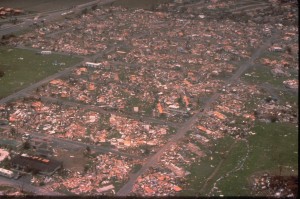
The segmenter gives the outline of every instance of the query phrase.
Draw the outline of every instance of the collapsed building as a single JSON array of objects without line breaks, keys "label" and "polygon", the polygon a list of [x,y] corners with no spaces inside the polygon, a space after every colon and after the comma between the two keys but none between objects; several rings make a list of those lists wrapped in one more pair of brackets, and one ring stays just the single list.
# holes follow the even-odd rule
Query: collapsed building
[{"label": "collapsed building", "polygon": [[22,170],[26,172],[33,172],[39,173],[45,175],[49,175],[49,176],[53,174],[58,170],[63,167],[63,163],[52,158],[46,158],[39,156],[33,156],[26,154],[19,154],[12,158],[11,163],[13,167],[19,170]]}]

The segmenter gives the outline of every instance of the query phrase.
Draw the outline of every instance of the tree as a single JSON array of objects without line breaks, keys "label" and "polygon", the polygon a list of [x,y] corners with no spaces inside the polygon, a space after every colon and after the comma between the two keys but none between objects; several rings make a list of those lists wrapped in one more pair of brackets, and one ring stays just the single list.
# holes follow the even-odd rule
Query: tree
[{"label": "tree", "polygon": [[0,78],[4,76],[5,75],[4,70],[3,72],[0,68]]},{"label": "tree", "polygon": [[40,171],[36,169],[32,169],[31,171],[32,175],[37,175],[39,172]]},{"label": "tree", "polygon": [[10,129],[10,133],[12,136],[16,135],[17,132],[15,128],[13,127],[11,128]]},{"label": "tree", "polygon": [[274,122],[278,121],[278,119],[276,115],[272,114],[270,117],[270,121],[273,123],[276,123]]},{"label": "tree", "polygon": [[259,115],[259,112],[256,110],[254,110],[253,113],[256,119]]},{"label": "tree", "polygon": [[97,5],[93,5],[91,8],[92,10],[96,10],[97,9]]},{"label": "tree", "polygon": [[39,186],[44,186],[45,184],[44,180],[43,182],[42,180],[39,184]]},{"label": "tree", "polygon": [[26,140],[23,144],[22,148],[25,150],[27,150],[31,148],[31,146],[29,142],[27,141]]},{"label": "tree", "polygon": [[89,165],[87,163],[84,167],[84,173],[88,173],[87,172],[89,169]]},{"label": "tree", "polygon": [[87,154],[90,154],[91,152],[91,148],[88,146],[86,146],[86,150]]},{"label": "tree", "polygon": [[62,177],[64,178],[68,177],[68,171],[66,169],[61,168],[60,170],[59,168],[58,174]]},{"label": "tree", "polygon": [[149,145],[142,145],[140,148],[143,154],[148,155],[150,154],[151,150]]},{"label": "tree", "polygon": [[286,50],[288,53],[289,54],[291,55],[292,53],[292,49],[289,45],[288,47],[287,45]]},{"label": "tree", "polygon": [[86,7],[85,9],[83,9],[81,13],[84,15],[85,15],[89,12],[88,11]]},{"label": "tree", "polygon": [[179,104],[183,104],[183,101],[181,95],[178,99],[177,97],[177,101]]},{"label": "tree", "polygon": [[15,135],[16,133],[16,129],[12,127],[10,130],[11,135]]},{"label": "tree", "polygon": [[2,40],[8,40],[13,37],[15,37],[15,35],[13,34],[7,34],[2,36]]},{"label": "tree", "polygon": [[200,107],[202,103],[201,104],[201,99],[199,98],[197,98],[197,105]]},{"label": "tree", "polygon": [[15,17],[12,21],[13,24],[16,24],[18,21],[17,17],[16,19]]}]

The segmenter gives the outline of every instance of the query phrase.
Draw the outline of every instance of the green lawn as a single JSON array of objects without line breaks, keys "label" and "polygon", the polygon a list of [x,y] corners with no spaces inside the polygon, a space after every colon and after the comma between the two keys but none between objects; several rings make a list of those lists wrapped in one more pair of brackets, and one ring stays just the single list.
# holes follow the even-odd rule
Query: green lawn
[{"label": "green lawn", "polygon": [[[256,134],[249,137],[249,154],[240,170],[236,170],[247,153],[247,146],[245,141],[241,141],[234,143],[233,139],[229,137],[217,141],[215,146],[211,148],[213,154],[203,159],[198,163],[193,164],[189,169],[191,173],[188,178],[188,186],[179,194],[182,196],[193,196],[198,195],[207,196],[211,190],[215,182],[220,179],[216,185],[222,192],[211,192],[217,196],[221,195],[228,196],[251,196],[250,184],[249,181],[250,177],[258,172],[268,172],[278,174],[279,172],[279,166],[281,165],[285,174],[290,175],[297,175],[298,169],[298,128],[294,125],[283,123],[272,123],[268,124],[257,122],[255,126],[252,130]],[[207,181],[207,185],[202,189],[206,181],[221,161],[224,160],[212,179]],[[220,153],[228,151],[231,145],[233,146],[228,155],[223,155]],[[226,177],[223,177],[227,174],[230,174]]]},{"label": "green lawn", "polygon": [[253,74],[250,76],[242,76],[241,79],[245,80],[248,82],[256,84],[268,83],[275,86],[279,86],[283,87],[283,81],[288,79],[290,78],[284,77],[274,77],[271,72],[271,71],[268,67],[261,65],[256,65],[256,66],[247,71],[247,73]]},{"label": "green lawn", "polygon": [[297,111],[298,107],[298,94],[292,94],[288,92],[284,91],[279,91],[277,92],[280,97],[281,101],[282,100],[281,102],[282,104],[286,102],[290,103],[291,105],[295,105],[295,108]]},{"label": "green lawn", "polygon": [[[34,51],[19,49],[12,49],[5,47],[0,47],[0,70],[4,71],[4,76],[0,78],[0,99],[13,93],[14,92],[26,87],[31,84],[43,79],[44,78],[55,73],[80,61],[80,59],[76,57],[60,55],[55,54],[49,55],[38,55]],[[65,65],[53,65],[54,62],[59,63],[65,63]]]},{"label": "green lawn", "polygon": [[[251,76],[247,76],[245,75],[240,78],[248,82],[256,84],[268,83],[277,87],[284,87],[283,82],[284,81],[290,79],[298,79],[298,73],[296,70],[290,69],[287,71],[292,75],[289,77],[275,77],[271,72],[272,67],[271,66],[267,66],[261,63],[259,63],[252,67],[246,72],[251,74]],[[265,52],[262,56],[262,58],[266,58],[272,60],[280,61],[281,57],[281,53],[275,52]]]},{"label": "green lawn", "polygon": [[208,148],[201,146],[201,144],[197,144],[202,150],[206,151],[210,150],[213,154],[209,154],[209,152],[207,152],[207,156],[196,162],[189,167],[185,169],[192,173],[189,175],[187,180],[188,184],[180,194],[180,196],[199,196],[204,195],[201,189],[204,186],[205,182],[208,178],[214,171],[217,166],[224,157],[223,153],[227,151],[234,142],[233,138],[229,136],[227,136],[222,139],[215,141],[214,142],[213,146]]}]

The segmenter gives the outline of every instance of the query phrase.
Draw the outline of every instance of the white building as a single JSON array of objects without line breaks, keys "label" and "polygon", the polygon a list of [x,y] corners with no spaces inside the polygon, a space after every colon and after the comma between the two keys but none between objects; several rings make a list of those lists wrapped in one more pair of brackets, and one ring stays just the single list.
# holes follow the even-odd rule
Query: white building
[{"label": "white building", "polygon": [[87,62],[86,61],[85,66],[92,67],[97,67],[101,65],[101,63],[100,63]]},{"label": "white building", "polygon": [[275,52],[280,52],[284,51],[284,49],[278,46],[273,46],[269,48],[270,51]]},{"label": "white building", "polygon": [[41,51],[40,53],[43,55],[47,55],[52,54],[52,51]]}]

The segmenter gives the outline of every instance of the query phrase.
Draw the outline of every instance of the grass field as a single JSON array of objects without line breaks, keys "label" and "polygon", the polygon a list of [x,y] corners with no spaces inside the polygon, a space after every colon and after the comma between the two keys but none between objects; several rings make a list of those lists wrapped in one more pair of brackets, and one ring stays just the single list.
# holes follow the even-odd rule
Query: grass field
[{"label": "grass field", "polygon": [[[283,170],[286,175],[297,175],[298,171],[298,128],[290,124],[282,123],[272,123],[268,124],[257,122],[255,127],[251,130],[257,134],[251,136],[248,140],[249,144],[249,153],[243,165],[241,161],[246,155],[247,153],[246,141],[240,141],[235,143],[228,137],[219,141],[212,151],[214,151],[213,160],[209,158],[203,160],[198,164],[194,164],[190,169],[191,174],[188,180],[190,185],[188,189],[180,194],[193,196],[198,195],[207,195],[213,187],[213,184],[219,179],[218,183],[216,185],[221,192],[210,192],[217,196],[221,195],[228,196],[252,196],[249,181],[250,177],[258,172],[267,172],[275,174],[279,174],[279,166],[282,166]],[[222,159],[224,159],[221,165],[213,177],[207,182],[207,186],[201,191],[205,181],[213,172]],[[221,157],[219,152],[224,152],[228,150],[233,143],[233,146],[228,155]],[[241,169],[237,170],[241,164]],[[226,174],[229,174],[226,178]]]},{"label": "grass field", "polygon": [[[256,84],[268,83],[275,86],[279,86],[284,87],[283,82],[284,81],[290,79],[297,79],[299,78],[297,70],[293,70],[291,69],[287,70],[290,74],[292,76],[288,77],[275,77],[271,72],[271,67],[266,66],[262,64],[256,64],[256,65],[246,72],[251,74],[251,76],[245,76],[241,77],[248,82]],[[274,52],[267,52],[263,54],[263,58],[268,58],[268,59],[280,61],[281,55],[280,53]]]},{"label": "grass field", "polygon": [[271,72],[270,68],[267,67],[262,65],[257,65],[249,70],[248,73],[252,74],[250,75],[252,76],[246,76],[246,75],[241,78],[242,79],[246,81],[251,83],[258,84],[268,83],[274,86],[279,87],[284,87],[283,81],[290,79],[298,79],[298,78],[295,73],[294,75],[293,73],[291,77],[274,77]]},{"label": "grass field", "polygon": [[[81,60],[79,58],[54,54],[50,55],[39,55],[33,51],[18,49],[11,49],[4,47],[0,47],[0,70],[4,71],[4,76],[0,78],[0,99],[11,94],[14,92],[26,87],[31,84],[43,79],[44,78],[74,64],[79,62]],[[60,66],[59,64],[53,65],[54,62],[59,63],[65,63],[65,65]]]}]

